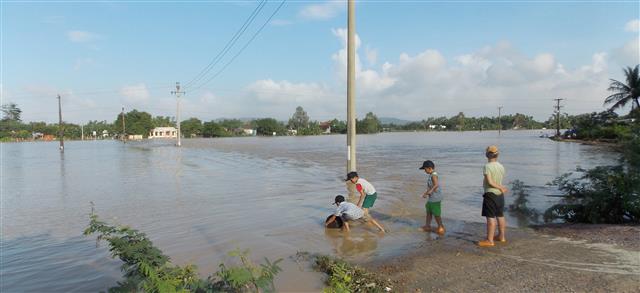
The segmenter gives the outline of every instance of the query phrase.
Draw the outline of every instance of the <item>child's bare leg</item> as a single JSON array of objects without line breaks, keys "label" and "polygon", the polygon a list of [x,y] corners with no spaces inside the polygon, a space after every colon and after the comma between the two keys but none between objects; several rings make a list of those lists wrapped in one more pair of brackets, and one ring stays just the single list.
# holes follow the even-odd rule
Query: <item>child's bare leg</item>
[{"label": "child's bare leg", "polygon": [[441,217],[439,216],[435,216],[435,219],[438,225],[438,228],[444,228]]},{"label": "child's bare leg", "polygon": [[431,231],[431,226],[432,214],[429,212],[427,212],[425,219],[425,226],[422,227],[423,231],[427,232]]},{"label": "child's bare leg", "polygon": [[344,231],[349,232],[350,230],[349,225],[347,221],[344,221],[343,224]]},{"label": "child's bare leg", "polygon": [[367,208],[363,208],[364,213],[365,217],[369,216],[369,209]]},{"label": "child's bare leg", "polygon": [[506,221],[504,217],[498,217],[497,219],[499,231],[498,238],[499,239],[503,242],[506,238]]},{"label": "child's bare leg", "polygon": [[374,219],[370,217],[369,218],[369,219],[376,227],[380,229],[380,231],[384,233],[385,231],[383,227]]},{"label": "child's bare leg", "polygon": [[496,219],[494,218],[487,217],[487,240],[488,242],[493,244],[494,242],[493,238],[494,238],[495,231],[496,225]]}]

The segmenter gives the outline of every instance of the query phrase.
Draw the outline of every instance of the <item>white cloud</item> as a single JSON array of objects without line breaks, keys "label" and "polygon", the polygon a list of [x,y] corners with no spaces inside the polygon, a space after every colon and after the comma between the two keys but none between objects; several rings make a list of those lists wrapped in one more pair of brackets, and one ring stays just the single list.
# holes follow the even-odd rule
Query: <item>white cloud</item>
[{"label": "white cloud", "polygon": [[68,31],[67,34],[68,39],[72,42],[77,43],[85,43],[94,41],[100,38],[101,37],[97,34],[90,32],[86,31],[74,30],[72,31]]},{"label": "white cloud", "polygon": [[615,59],[620,65],[625,66],[633,66],[640,63],[640,38],[636,37],[626,43],[621,47],[614,49],[612,53]]},{"label": "white cloud", "polygon": [[632,32],[639,32],[640,30],[640,19],[636,19],[629,21],[625,26],[625,31]]},{"label": "white cloud", "polygon": [[328,1],[321,4],[315,4],[306,6],[301,9],[298,14],[302,18],[312,20],[325,20],[333,18],[346,9],[346,1]]},{"label": "white cloud", "polygon": [[145,84],[140,82],[140,84],[125,86],[119,91],[123,97],[126,104],[131,105],[135,107],[140,106],[147,105],[150,99],[150,94]]}]

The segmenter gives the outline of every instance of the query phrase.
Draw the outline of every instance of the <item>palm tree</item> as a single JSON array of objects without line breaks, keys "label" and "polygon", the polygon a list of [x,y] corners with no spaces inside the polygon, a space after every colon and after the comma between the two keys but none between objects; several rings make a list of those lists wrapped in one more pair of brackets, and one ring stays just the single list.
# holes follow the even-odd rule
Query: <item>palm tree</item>
[{"label": "palm tree", "polygon": [[635,108],[640,109],[640,104],[638,100],[640,96],[640,65],[636,65],[635,68],[629,67],[625,68],[624,71],[626,79],[626,84],[616,80],[610,79],[611,82],[608,90],[614,93],[605,99],[604,104],[613,104],[609,110],[615,110],[624,107],[627,103],[632,102],[632,110],[634,107],[633,103],[635,102]]}]

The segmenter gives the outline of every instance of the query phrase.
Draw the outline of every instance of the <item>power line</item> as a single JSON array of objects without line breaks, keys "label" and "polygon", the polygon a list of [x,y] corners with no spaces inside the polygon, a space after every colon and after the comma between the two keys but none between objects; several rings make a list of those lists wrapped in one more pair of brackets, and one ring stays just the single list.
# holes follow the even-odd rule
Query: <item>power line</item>
[{"label": "power line", "polygon": [[237,41],[242,35],[264,7],[267,1],[266,0],[262,0],[245,21],[241,27],[237,30],[233,37],[229,40],[225,46],[214,58],[197,76],[185,84],[185,88],[189,87],[193,84],[199,81],[204,77],[212,70],[214,66],[218,64],[230,49],[234,46]]},{"label": "power line", "polygon": [[280,4],[264,23],[253,35],[247,42],[229,61],[217,72],[203,83],[198,86],[191,91],[196,91],[200,89],[222,73],[241,53],[245,50],[256,37],[264,28],[278,12],[282,7],[287,0],[283,0]]}]

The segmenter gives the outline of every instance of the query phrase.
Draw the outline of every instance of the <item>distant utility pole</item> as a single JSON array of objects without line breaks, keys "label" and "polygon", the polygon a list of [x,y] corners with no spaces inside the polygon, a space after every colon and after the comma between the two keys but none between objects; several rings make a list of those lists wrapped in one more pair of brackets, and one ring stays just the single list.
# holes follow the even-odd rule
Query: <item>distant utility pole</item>
[{"label": "distant utility pole", "polygon": [[59,110],[59,141],[60,143],[59,148],[61,152],[64,152],[64,139],[63,141],[64,132],[62,123],[61,104],[61,97],[59,94],[57,95]]},{"label": "distant utility pole", "polygon": [[176,95],[177,101],[177,113],[176,117],[177,131],[177,146],[180,147],[181,145],[181,137],[180,116],[180,98],[182,94],[185,94],[185,92],[181,92],[180,89],[180,83],[176,81],[176,91],[172,91],[171,93],[175,95]]},{"label": "distant utility pole", "polygon": [[121,111],[122,121],[122,137],[123,143],[126,143],[126,133],[125,120],[124,107],[122,107],[122,113]]},{"label": "distant utility pole", "polygon": [[501,110],[503,107],[504,106],[499,106],[498,109],[498,125],[499,123],[498,127],[499,135],[501,135],[501,130],[502,126],[501,121]]},{"label": "distant utility pole", "polygon": [[562,107],[561,105],[560,107],[560,102],[564,99],[560,98],[555,98],[557,99],[553,99],[558,103],[556,104],[558,105],[554,106],[556,113],[556,120],[557,124],[556,131],[556,137],[560,138],[560,110]]},{"label": "distant utility pole", "polygon": [[356,129],[355,94],[355,0],[348,0],[348,46],[347,73],[348,77],[347,82],[347,153],[347,172],[356,171]]}]

